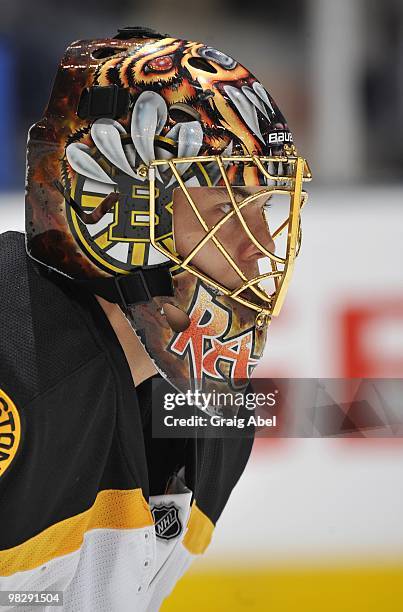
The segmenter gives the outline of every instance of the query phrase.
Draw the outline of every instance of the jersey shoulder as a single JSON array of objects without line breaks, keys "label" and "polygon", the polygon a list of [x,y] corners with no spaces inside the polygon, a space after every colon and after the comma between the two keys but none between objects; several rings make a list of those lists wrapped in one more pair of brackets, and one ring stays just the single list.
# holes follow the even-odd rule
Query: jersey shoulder
[{"label": "jersey shoulder", "polygon": [[10,231],[0,235],[0,388],[15,397],[21,404],[25,404],[71,374],[75,370],[99,354],[101,350],[87,323],[84,311],[69,293],[40,273],[34,261],[27,255],[25,247],[25,234]]}]

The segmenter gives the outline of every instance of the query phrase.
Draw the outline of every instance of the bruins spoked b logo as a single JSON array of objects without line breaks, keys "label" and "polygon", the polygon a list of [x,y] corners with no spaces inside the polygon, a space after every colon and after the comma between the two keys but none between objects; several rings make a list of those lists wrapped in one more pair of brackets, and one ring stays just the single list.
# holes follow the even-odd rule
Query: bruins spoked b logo
[{"label": "bruins spoked b logo", "polygon": [[2,477],[13,461],[20,445],[21,437],[21,423],[18,411],[14,403],[8,395],[0,389],[0,478]]},{"label": "bruins spoked b logo", "polygon": [[181,533],[182,527],[179,517],[179,510],[173,503],[168,505],[164,504],[158,504],[151,509],[155,524],[155,528],[156,536],[161,539],[168,540],[175,538]]}]

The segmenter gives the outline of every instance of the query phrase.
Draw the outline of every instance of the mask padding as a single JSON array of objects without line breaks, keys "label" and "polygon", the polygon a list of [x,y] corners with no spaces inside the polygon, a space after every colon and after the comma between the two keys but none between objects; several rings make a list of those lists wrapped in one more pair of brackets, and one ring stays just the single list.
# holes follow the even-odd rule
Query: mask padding
[{"label": "mask padding", "polygon": [[112,38],[122,40],[127,40],[135,38],[149,38],[162,39],[170,36],[167,34],[162,34],[150,28],[142,26],[129,26],[118,29],[118,33]]}]

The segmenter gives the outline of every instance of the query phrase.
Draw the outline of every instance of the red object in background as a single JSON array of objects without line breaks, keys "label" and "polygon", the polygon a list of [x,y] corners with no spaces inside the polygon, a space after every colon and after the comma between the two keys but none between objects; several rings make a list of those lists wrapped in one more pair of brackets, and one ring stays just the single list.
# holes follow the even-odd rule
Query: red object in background
[{"label": "red object in background", "polygon": [[372,304],[348,306],[342,313],[342,373],[345,378],[403,378],[403,297],[381,300],[374,298]]}]

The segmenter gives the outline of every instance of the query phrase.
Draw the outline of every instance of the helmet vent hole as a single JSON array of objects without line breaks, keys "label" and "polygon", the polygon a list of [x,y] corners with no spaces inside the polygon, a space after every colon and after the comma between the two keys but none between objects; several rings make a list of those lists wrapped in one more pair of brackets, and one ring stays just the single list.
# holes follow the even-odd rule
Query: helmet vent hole
[{"label": "helmet vent hole", "polygon": [[189,64],[193,67],[200,70],[211,73],[217,73],[217,69],[209,63],[206,59],[197,57],[191,57],[188,61]]},{"label": "helmet vent hole", "polygon": [[102,47],[92,51],[91,54],[94,59],[104,59],[110,57],[119,53],[126,50],[127,49],[116,47]]},{"label": "helmet vent hole", "polygon": [[199,112],[195,109],[184,103],[174,103],[169,110],[169,115],[174,121],[178,123],[182,123],[194,121],[201,121],[201,117]]}]

